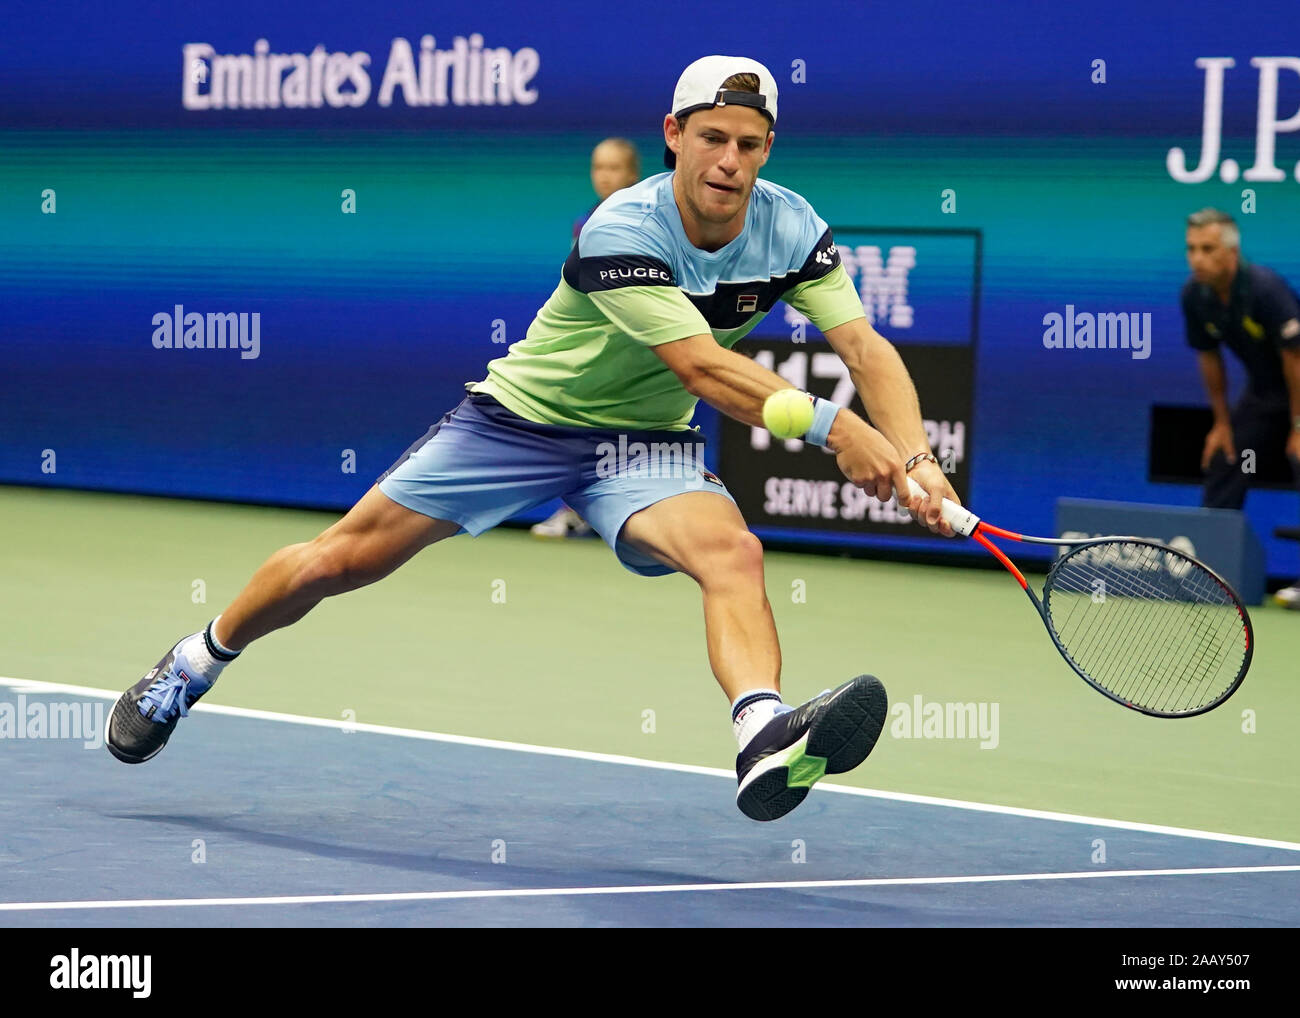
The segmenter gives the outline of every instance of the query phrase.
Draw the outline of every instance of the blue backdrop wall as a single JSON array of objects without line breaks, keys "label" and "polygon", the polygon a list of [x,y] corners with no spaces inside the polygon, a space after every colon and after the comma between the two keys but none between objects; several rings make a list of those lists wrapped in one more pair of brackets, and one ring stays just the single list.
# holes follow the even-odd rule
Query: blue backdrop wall
[{"label": "blue backdrop wall", "polygon": [[[816,16],[767,0],[723,12],[679,3],[614,8],[568,3],[255,4],[236,0],[202,10],[170,5],[59,3],[10,10],[0,48],[0,481],[347,507],[525,328],[557,282],[575,219],[593,204],[586,164],[592,144],[613,133],[637,142],[648,173],[658,171],[662,118],[681,67],[707,52],[740,53],[765,61],[781,85],[781,119],[767,177],[803,193],[832,225],[977,230],[984,240],[967,498],[986,516],[1028,531],[1049,531],[1057,495],[1196,504],[1197,487],[1146,483],[1149,405],[1204,400],[1179,314],[1184,216],[1208,204],[1239,214],[1246,255],[1300,282],[1300,182],[1300,8],[1288,2],[1232,10],[1207,2],[967,5],[955,3],[827,5]],[[941,256],[910,269],[911,325],[877,324],[900,344],[952,341],[953,301],[969,301],[966,269]],[[1127,350],[1046,349],[1044,316],[1078,311],[1151,314],[1149,355]],[[256,347],[232,350],[156,349],[155,316],[192,310],[260,316]],[[1260,534],[1298,517],[1294,493],[1258,492],[1248,506]],[[1208,142],[1222,142],[1202,163],[1206,82],[1223,83]],[[1267,539],[1270,573],[1300,571],[1293,547]],[[789,332],[779,307],[763,335]]]}]

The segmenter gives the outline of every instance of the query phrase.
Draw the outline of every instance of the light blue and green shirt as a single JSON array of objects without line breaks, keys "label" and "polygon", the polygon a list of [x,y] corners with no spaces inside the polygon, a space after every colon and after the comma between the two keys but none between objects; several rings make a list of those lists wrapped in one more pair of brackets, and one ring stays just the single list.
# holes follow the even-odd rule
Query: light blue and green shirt
[{"label": "light blue and green shirt", "polygon": [[865,315],[860,297],[843,267],[830,230],[805,199],[789,189],[758,179],[751,194],[742,231],[725,246],[711,253],[695,247],[686,237],[672,189],[673,172],[665,172],[609,196],[586,223],[565,262],[560,283],[530,325],[525,338],[510,347],[507,356],[489,362],[487,378],[471,387],[472,391],[489,393],[517,415],[542,423],[621,430],[681,430],[687,428],[697,401],[651,347],[706,333],[727,349],[752,330],[780,299],[787,302],[823,331]]}]

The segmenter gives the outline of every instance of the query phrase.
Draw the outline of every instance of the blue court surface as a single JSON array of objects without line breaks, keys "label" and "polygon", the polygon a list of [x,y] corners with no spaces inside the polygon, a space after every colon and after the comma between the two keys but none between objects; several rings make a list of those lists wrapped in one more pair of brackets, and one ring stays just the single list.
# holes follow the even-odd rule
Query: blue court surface
[{"label": "blue court surface", "polygon": [[[216,707],[198,706],[160,758],[134,768],[116,762],[94,737],[96,716],[107,719],[112,693],[2,679],[0,710],[48,719],[43,738],[9,731],[0,743],[5,775],[0,843],[0,926],[695,926],[1300,926],[1300,845],[821,785],[793,814],[769,825],[746,820],[734,807],[734,773],[408,731]],[[67,706],[56,730],[53,703],[80,706],[90,731],[72,729]]]}]

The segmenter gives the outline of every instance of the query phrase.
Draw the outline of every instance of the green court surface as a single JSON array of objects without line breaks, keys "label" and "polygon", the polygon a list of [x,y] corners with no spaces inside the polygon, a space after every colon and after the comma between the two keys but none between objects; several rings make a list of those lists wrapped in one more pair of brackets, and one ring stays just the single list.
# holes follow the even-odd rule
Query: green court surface
[{"label": "green court surface", "polygon": [[[834,781],[879,789],[1300,842],[1300,616],[1269,605],[1251,608],[1257,643],[1252,671],[1231,701],[1206,716],[1158,721],[1122,708],[1086,687],[1060,658],[1017,585],[1003,572],[769,552],[766,582],[782,639],[785,699],[796,703],[865,671],[883,679],[896,712],[920,704],[974,703],[997,709],[996,737],[900,738],[898,712],[866,765]],[[499,530],[479,538],[458,537],[434,546],[377,585],[326,601],[297,625],[256,643],[225,674],[205,702],[709,766],[732,766],[735,753],[726,703],[707,666],[698,588],[683,575],[644,580],[625,571],[599,541],[544,542],[518,530]],[[118,690],[132,684],[177,640],[219,612],[269,553],[286,544],[311,539],[338,514],[108,494],[0,487],[0,519],[6,538],[0,564],[0,675]],[[169,753],[172,768],[184,764],[184,731]],[[654,796],[653,773],[648,771],[644,795]]]}]

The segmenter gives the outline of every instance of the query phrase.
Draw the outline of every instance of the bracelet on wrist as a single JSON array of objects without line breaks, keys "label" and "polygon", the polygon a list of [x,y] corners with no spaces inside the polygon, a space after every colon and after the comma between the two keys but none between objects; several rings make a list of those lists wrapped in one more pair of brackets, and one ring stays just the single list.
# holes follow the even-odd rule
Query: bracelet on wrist
[{"label": "bracelet on wrist", "polygon": [[914,456],[906,462],[905,472],[909,473],[917,465],[922,462],[927,461],[932,462],[939,466],[939,462],[933,453],[925,452]]}]

